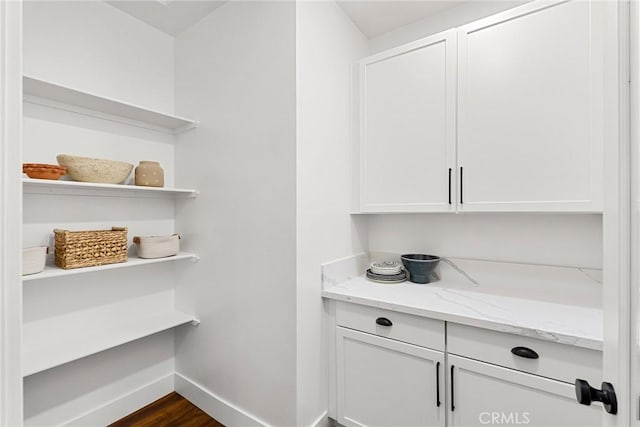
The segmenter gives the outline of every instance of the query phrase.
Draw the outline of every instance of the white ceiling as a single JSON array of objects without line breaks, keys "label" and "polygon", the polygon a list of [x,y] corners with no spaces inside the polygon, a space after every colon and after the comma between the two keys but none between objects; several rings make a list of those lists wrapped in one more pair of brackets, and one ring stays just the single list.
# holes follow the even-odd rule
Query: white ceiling
[{"label": "white ceiling", "polygon": [[[419,1],[389,0],[337,0],[340,6],[366,37],[372,38],[403,26],[455,7],[470,0],[423,0]],[[228,0],[106,0],[107,3],[170,35],[175,36],[200,20]]]},{"label": "white ceiling", "polygon": [[175,36],[202,19],[212,11],[224,3],[226,0],[207,0],[203,1],[183,0],[106,0],[107,3],[140,20],[170,35]]},{"label": "white ceiling", "polygon": [[388,1],[338,0],[338,3],[364,35],[370,38],[378,36],[390,31],[423,19],[427,17],[458,6],[470,0],[438,0],[404,1],[400,0]]}]

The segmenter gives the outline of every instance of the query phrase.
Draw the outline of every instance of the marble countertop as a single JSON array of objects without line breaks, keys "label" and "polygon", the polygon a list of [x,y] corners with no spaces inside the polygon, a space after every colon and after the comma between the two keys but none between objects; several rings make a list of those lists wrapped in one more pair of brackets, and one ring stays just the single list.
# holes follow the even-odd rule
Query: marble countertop
[{"label": "marble countertop", "polygon": [[601,271],[562,267],[555,267],[454,259],[442,262],[439,271],[440,281],[423,285],[406,282],[398,284],[381,284],[369,281],[361,273],[370,259],[363,259],[342,260],[337,264],[323,266],[323,297],[360,304],[536,338],[602,351],[603,329],[603,312],[599,306],[601,299]]}]

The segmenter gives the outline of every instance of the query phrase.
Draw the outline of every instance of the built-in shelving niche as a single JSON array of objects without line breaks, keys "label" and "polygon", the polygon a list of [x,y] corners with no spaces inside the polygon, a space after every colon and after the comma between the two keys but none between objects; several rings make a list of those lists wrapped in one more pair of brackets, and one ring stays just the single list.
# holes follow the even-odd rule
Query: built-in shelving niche
[{"label": "built-in shelving niche", "polygon": [[[112,323],[84,328],[61,328],[59,322],[46,319],[25,323],[23,329],[22,375],[26,377],[160,332],[187,324],[198,325],[199,321],[195,316],[174,309],[141,314],[135,313],[129,314],[121,313]],[[24,102],[36,104],[92,117],[170,134],[177,134],[196,127],[197,121],[161,112],[28,76],[23,76],[23,90]],[[194,189],[144,187],[140,186],[31,179],[23,177],[23,194],[41,195],[136,198],[159,198],[180,199],[197,197],[199,192]],[[172,257],[153,259],[129,258],[128,262],[67,270],[48,265],[43,272],[22,277],[23,286],[47,286],[47,279],[54,279],[118,269],[189,260],[194,262],[199,259],[195,253],[181,252]]]}]

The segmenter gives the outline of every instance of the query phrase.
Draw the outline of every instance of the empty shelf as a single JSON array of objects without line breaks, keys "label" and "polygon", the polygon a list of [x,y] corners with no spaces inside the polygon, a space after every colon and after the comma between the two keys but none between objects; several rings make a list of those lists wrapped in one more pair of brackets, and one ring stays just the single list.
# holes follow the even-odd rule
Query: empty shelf
[{"label": "empty shelf", "polygon": [[[158,130],[163,130],[170,133],[176,133],[196,126],[196,121],[138,106],[125,102],[67,87],[28,76],[23,76],[23,91],[25,95],[25,101],[45,105],[52,107],[81,113],[101,118]],[[71,110],[69,106],[77,108]]]},{"label": "empty shelf", "polygon": [[174,311],[140,319],[136,319],[126,323],[120,323],[118,327],[108,328],[101,330],[92,330],[81,336],[65,337],[62,330],[60,338],[54,345],[38,347],[37,342],[30,342],[27,340],[37,340],[38,336],[25,337],[25,347],[32,350],[23,354],[23,376],[28,376],[108,349],[184,324],[191,323],[198,324],[198,320],[194,316],[180,312]]}]

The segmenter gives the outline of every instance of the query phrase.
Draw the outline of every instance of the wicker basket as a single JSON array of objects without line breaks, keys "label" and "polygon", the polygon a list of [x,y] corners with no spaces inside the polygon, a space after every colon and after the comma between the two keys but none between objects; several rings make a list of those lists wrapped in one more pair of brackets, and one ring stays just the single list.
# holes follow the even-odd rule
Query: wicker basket
[{"label": "wicker basket", "polygon": [[112,230],[82,231],[72,231],[55,229],[55,265],[61,268],[69,269],[125,262],[127,261],[127,227],[112,227]]}]

